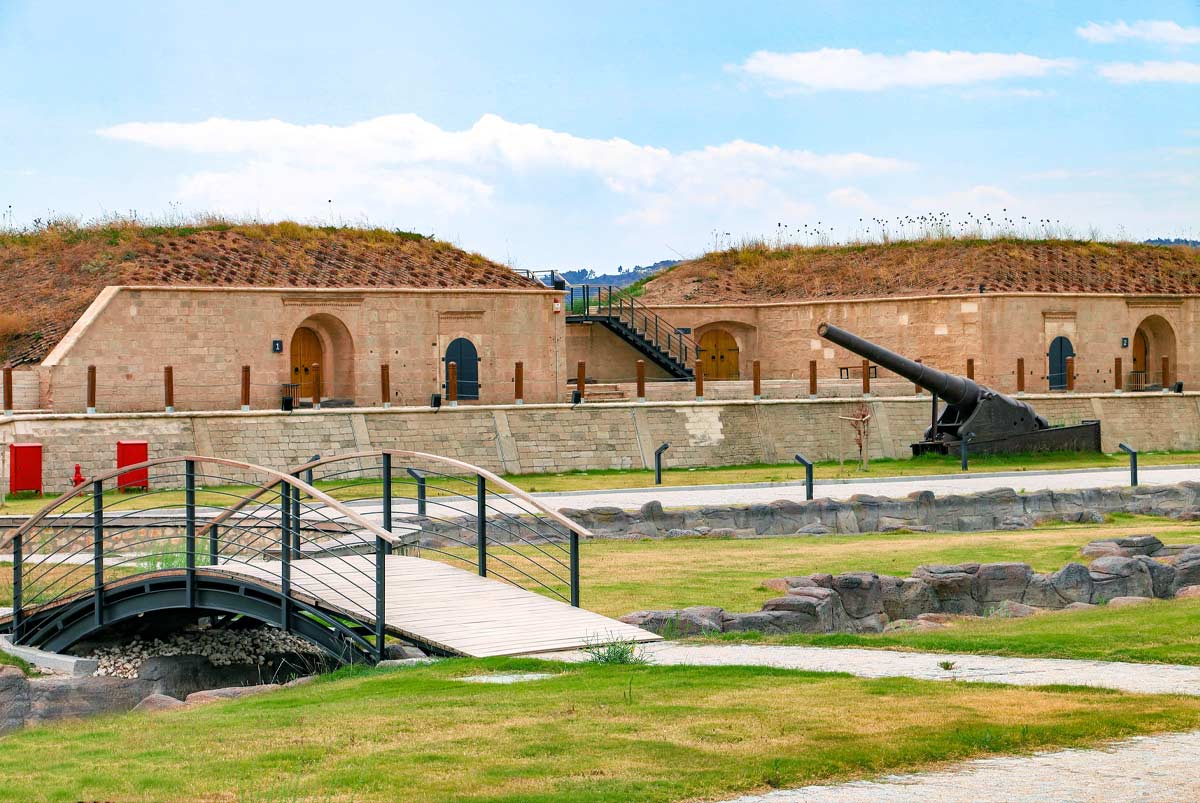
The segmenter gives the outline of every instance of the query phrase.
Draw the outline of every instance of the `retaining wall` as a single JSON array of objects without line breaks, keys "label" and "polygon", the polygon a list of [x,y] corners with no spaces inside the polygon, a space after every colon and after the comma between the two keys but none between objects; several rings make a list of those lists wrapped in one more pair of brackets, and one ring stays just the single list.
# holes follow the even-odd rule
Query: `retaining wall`
[{"label": "retaining wall", "polygon": [[[798,451],[813,459],[858,459],[852,429],[842,416],[853,416],[863,403],[872,414],[869,447],[871,457],[908,457],[910,443],[920,438],[930,416],[928,397],[687,402],[469,406],[453,408],[366,408],[292,412],[240,412],[71,415],[20,415],[0,420],[0,448],[13,441],[34,441],[44,444],[46,491],[66,490],[78,462],[85,476],[115,468],[115,441],[123,439],[149,439],[151,458],[192,454],[229,458],[280,469],[303,463],[313,455],[383,448],[409,449],[449,456],[501,472],[522,473],[653,467],[653,450],[662,442],[670,443],[666,466],[691,466],[789,462]],[[1024,397],[1052,423],[1076,423],[1087,418],[1103,421],[1103,449],[1114,452],[1122,440],[1144,450],[1200,450],[1200,394],[1124,394],[1032,395]]]}]

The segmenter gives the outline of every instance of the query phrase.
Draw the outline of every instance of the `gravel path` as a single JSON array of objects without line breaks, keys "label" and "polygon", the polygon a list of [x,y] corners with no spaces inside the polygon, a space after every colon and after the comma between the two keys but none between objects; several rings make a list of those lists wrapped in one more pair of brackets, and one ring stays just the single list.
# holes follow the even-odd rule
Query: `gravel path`
[{"label": "gravel path", "polygon": [[1131,738],[1099,749],[1074,749],[1016,757],[994,758],[971,761],[945,771],[884,777],[878,780],[799,788],[736,798],[728,803],[1183,803],[1200,800],[1200,776],[1195,773],[1196,760],[1200,755],[1200,732]]},{"label": "gravel path", "polygon": [[[1065,684],[1096,687],[1139,693],[1166,693],[1200,695],[1200,666],[1191,666],[913,652],[843,648],[743,645],[710,645],[661,642],[640,647],[657,665],[734,665],[763,666],[827,672],[843,672],[863,677],[907,677],[930,680],[998,683],[1024,686]],[[546,653],[535,656],[552,660],[579,661],[588,657],[580,652]],[[953,661],[953,668],[947,671],[938,664]]]}]

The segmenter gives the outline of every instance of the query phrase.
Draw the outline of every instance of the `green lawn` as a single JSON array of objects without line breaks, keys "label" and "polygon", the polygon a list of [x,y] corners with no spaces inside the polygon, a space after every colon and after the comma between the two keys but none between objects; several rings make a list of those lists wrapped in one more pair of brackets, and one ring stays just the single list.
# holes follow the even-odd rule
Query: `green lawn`
[{"label": "green lawn", "polygon": [[[668,451],[662,484],[672,486],[798,481],[804,479],[805,471],[799,464],[757,464],[717,467],[671,468]],[[598,470],[547,474],[506,475],[505,479],[529,492],[550,492],[645,487],[653,486],[652,470]],[[817,479],[860,479],[961,473],[958,457],[927,455],[918,458],[873,460],[865,473],[856,463],[820,462],[813,471]],[[1129,463],[1126,454],[1061,453],[972,457],[970,473],[1085,468],[1123,468]],[[134,510],[160,506],[179,507],[184,503],[182,490],[157,490],[148,494],[108,492],[105,504],[119,510]],[[378,498],[383,491],[379,481],[317,481],[316,486],[341,499]],[[249,486],[223,486],[201,489],[196,499],[199,505],[227,506],[253,489]],[[1200,452],[1149,452],[1139,455],[1140,466],[1200,463]],[[50,498],[23,495],[7,499],[0,512],[10,515],[34,514],[49,502]],[[429,496],[442,494],[435,485],[448,482],[454,492],[472,492],[458,482],[430,479]],[[397,477],[395,493],[413,495],[412,483]],[[77,512],[90,513],[90,498],[79,497]]]},{"label": "green lawn", "polygon": [[935,563],[1017,561],[1029,563],[1038,571],[1053,571],[1072,561],[1082,561],[1078,550],[1089,541],[1133,533],[1153,533],[1166,543],[1200,543],[1200,528],[1193,524],[1122,515],[1108,525],[1065,525],[1029,531],[974,533],[911,533],[834,536],[797,536],[750,539],[711,539],[699,538],[629,541],[604,540],[585,543],[581,550],[582,604],[612,617],[643,609],[679,608],[694,605],[716,605],[732,611],[758,610],[764,600],[779,595],[761,586],[763,579],[820,572],[836,573],[860,570],[905,576],[921,564]]},{"label": "green lawn", "polygon": [[[905,771],[969,757],[1083,744],[1140,733],[1200,728],[1200,698],[1145,696],[1060,687],[1039,689],[898,679],[873,680],[775,669],[736,667],[563,666],[526,660],[494,659],[485,661],[454,660],[427,667],[367,671],[258,697],[155,715],[131,714],[44,726],[0,737],[0,770],[4,799],[27,801],[119,800],[124,801],[490,801],[500,803],[666,801],[727,796],[788,786]],[[464,684],[453,678],[482,671],[528,669],[562,673],[552,679],[508,686]]]},{"label": "green lawn", "polygon": [[1112,609],[1101,607],[1093,610],[1053,613],[1021,619],[967,619],[953,623],[948,630],[869,635],[842,634],[773,636],[765,637],[759,634],[724,634],[714,639],[724,641],[816,646],[846,646],[926,651],[1200,665],[1200,639],[1195,626],[1200,619],[1200,599],[1155,601],[1141,606]]}]

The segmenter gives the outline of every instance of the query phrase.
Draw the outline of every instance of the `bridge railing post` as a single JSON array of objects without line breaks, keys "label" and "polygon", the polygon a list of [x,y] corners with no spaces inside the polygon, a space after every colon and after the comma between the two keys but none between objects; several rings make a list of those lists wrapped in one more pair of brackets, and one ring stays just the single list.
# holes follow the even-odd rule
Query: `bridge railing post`
[{"label": "bridge railing post", "polygon": [[580,545],[579,533],[573,529],[570,532],[570,604],[575,607],[579,607],[580,603],[579,549]]},{"label": "bridge railing post", "polygon": [[22,633],[23,588],[22,583],[23,559],[23,539],[19,529],[12,542],[13,556],[13,639],[14,643],[19,643]]},{"label": "bridge railing post", "polygon": [[487,556],[486,541],[487,537],[486,500],[486,478],[477,474],[476,515],[477,560],[479,577],[487,577]]},{"label": "bridge railing post", "polygon": [[[382,466],[381,470],[383,506],[382,515],[382,528],[391,534],[393,525],[393,498],[392,475],[392,455],[384,451],[382,455]],[[391,542],[385,542],[387,546],[385,554],[391,554]]]},{"label": "bridge railing post", "polygon": [[375,638],[376,656],[378,661],[383,661],[386,656],[386,597],[385,593],[386,577],[386,557],[391,551],[391,543],[381,536],[376,536],[375,607]]},{"label": "bridge railing post", "polygon": [[103,482],[99,480],[92,483],[93,506],[93,580],[94,614],[95,623],[98,627],[103,625],[104,550],[104,516]]},{"label": "bridge railing post", "polygon": [[406,469],[408,474],[416,481],[416,487],[417,511],[419,516],[425,516],[427,508],[426,499],[427,501],[426,478],[419,470],[410,467]]},{"label": "bridge railing post", "polygon": [[[291,514],[290,519],[292,539],[292,559],[298,558],[301,553],[301,524],[302,520],[300,512],[300,491],[293,486],[290,491],[291,509]],[[308,473],[308,484],[312,484],[311,469]],[[300,479],[297,475],[292,475],[297,479]]]},{"label": "bridge railing post", "polygon": [[188,609],[194,608],[196,601],[196,489],[195,462],[188,459],[185,463],[185,577]]},{"label": "bridge railing post", "polygon": [[281,601],[280,626],[287,630],[290,618],[289,614],[292,526],[291,520],[292,510],[291,498],[292,494],[292,486],[286,482],[280,482],[280,510],[281,514],[280,541],[281,562],[280,577]]}]

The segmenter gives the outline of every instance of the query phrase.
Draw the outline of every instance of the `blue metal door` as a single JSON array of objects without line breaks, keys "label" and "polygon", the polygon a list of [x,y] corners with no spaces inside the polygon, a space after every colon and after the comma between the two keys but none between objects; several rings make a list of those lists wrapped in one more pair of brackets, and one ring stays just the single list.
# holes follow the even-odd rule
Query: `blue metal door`
[{"label": "blue metal door", "polygon": [[1059,336],[1052,341],[1048,355],[1049,359],[1048,377],[1049,389],[1054,390],[1066,389],[1068,384],[1067,377],[1067,358],[1076,355],[1069,339],[1063,336]]},{"label": "blue metal door", "polygon": [[[465,338],[458,338],[449,343],[444,360],[444,368],[451,362],[456,363],[457,375],[457,399],[462,400],[479,400],[479,359],[477,351],[472,342]],[[444,376],[449,374],[445,371]]]}]

